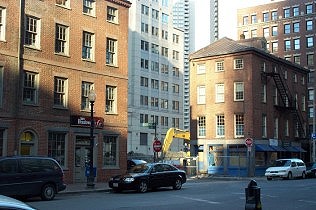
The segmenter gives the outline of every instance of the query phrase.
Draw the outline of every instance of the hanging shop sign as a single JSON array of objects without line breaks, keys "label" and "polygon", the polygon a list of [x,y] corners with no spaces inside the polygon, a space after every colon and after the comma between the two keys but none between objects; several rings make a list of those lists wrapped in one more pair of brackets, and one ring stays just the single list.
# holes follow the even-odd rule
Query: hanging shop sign
[{"label": "hanging shop sign", "polygon": [[[74,115],[70,116],[70,124],[71,126],[80,127],[87,127],[87,128],[91,127],[91,117],[81,116]],[[104,127],[104,119],[100,117],[94,117],[94,128],[101,129]]]}]

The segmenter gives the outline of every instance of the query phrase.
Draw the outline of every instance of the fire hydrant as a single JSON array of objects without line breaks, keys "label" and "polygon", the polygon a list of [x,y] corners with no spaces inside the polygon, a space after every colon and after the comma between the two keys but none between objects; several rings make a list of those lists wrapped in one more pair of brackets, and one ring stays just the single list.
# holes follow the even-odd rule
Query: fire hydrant
[{"label": "fire hydrant", "polygon": [[251,180],[249,183],[247,188],[245,188],[246,198],[245,210],[262,210],[262,206],[260,196],[260,187],[257,186],[257,182],[255,180]]}]

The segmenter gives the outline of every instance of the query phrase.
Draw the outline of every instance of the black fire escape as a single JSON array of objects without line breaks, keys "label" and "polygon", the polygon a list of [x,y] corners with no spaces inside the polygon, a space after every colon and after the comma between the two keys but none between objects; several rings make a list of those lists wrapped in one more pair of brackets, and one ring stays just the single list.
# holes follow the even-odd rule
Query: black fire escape
[{"label": "black fire escape", "polygon": [[293,116],[293,120],[295,127],[295,138],[306,138],[306,135],[305,130],[303,126],[304,119],[302,115],[302,113],[299,107],[299,105],[295,99],[293,101],[293,97],[286,83],[284,82],[283,82],[282,78],[279,73],[273,72],[264,72],[264,75],[272,77],[274,81],[280,97],[282,101],[284,106],[279,106],[276,108],[281,108],[289,111]]}]

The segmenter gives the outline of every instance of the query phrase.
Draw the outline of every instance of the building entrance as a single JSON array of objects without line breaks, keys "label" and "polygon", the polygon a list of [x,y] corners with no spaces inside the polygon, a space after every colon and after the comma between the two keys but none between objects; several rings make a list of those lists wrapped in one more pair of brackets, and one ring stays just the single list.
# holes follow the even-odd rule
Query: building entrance
[{"label": "building entrance", "polygon": [[75,158],[74,181],[76,183],[82,183],[87,181],[87,179],[85,175],[86,166],[88,166],[90,159],[89,160],[90,154],[90,137],[88,136],[76,136],[75,154]]}]

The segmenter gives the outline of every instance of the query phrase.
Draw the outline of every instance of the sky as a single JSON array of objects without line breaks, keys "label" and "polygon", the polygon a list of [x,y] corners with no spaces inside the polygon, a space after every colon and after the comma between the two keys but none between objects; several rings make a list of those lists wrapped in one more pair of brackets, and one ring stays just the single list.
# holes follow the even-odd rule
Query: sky
[{"label": "sky", "polygon": [[[262,4],[275,2],[281,0],[219,0],[219,38],[226,37],[237,40],[237,9],[240,8],[249,7]],[[209,0],[195,0],[196,8],[196,13],[204,15],[197,15],[195,22],[195,30],[197,34],[195,44],[195,51],[210,44],[210,34],[205,32],[209,32],[210,28],[209,23],[209,11],[210,5]]]}]

